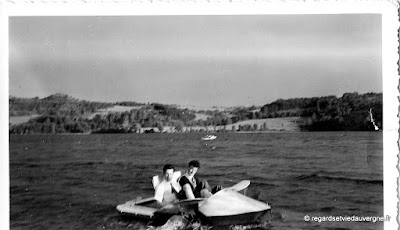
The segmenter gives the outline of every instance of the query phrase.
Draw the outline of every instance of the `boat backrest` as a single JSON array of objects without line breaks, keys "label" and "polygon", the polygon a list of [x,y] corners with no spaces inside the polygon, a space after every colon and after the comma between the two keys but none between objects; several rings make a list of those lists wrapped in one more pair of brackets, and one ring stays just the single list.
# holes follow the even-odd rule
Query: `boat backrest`
[{"label": "boat backrest", "polygon": [[[153,188],[155,189],[158,184],[163,180],[163,176],[161,175],[156,175],[154,176],[153,176],[152,180]],[[180,178],[182,174],[181,171],[175,171],[173,175],[172,181],[175,182],[177,182],[179,178]]]}]

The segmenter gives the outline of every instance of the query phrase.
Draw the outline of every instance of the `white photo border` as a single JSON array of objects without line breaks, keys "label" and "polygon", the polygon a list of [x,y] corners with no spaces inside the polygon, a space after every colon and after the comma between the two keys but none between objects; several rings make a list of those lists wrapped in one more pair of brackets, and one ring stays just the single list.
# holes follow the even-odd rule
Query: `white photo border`
[{"label": "white photo border", "polygon": [[2,108],[0,112],[0,144],[1,148],[0,167],[0,180],[2,187],[0,229],[9,229],[9,155],[9,144],[8,123],[9,119],[8,106],[9,91],[8,58],[9,16],[72,16],[149,15],[214,15],[297,14],[354,14],[373,13],[382,15],[382,69],[383,101],[383,137],[384,141],[383,148],[384,174],[384,216],[388,215],[392,217],[390,222],[384,222],[384,229],[398,229],[398,191],[399,173],[398,168],[399,112],[399,85],[398,62],[399,58],[398,47],[398,31],[399,27],[398,14],[399,2],[392,0],[340,1],[327,0],[321,1],[309,1],[285,0],[279,1],[257,0],[250,1],[244,0],[181,0],[177,1],[159,0],[16,0],[2,0],[0,4],[0,38],[1,44],[0,69],[1,73],[0,86],[0,104]]}]

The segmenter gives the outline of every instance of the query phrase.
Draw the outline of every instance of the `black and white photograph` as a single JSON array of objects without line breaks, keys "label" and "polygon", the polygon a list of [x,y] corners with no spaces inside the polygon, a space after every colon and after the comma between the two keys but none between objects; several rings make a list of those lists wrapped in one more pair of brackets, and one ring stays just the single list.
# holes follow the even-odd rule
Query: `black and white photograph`
[{"label": "black and white photograph", "polygon": [[70,3],[59,1],[7,1],[3,5],[2,25],[5,66],[2,76],[2,132],[2,181],[5,197],[4,226],[9,229],[138,229],[142,230],[183,229],[198,230],[219,229],[292,229],[359,230],[397,229],[398,95],[398,5],[392,1],[368,1],[349,3],[334,1],[309,2],[289,1],[274,4],[263,1],[183,1],[176,3],[161,1],[77,1]]}]

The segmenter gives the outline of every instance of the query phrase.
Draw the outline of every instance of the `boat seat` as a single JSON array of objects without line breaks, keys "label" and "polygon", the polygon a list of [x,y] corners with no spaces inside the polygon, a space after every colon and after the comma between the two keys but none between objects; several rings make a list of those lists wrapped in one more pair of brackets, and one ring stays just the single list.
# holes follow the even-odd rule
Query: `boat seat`
[{"label": "boat seat", "polygon": [[[153,176],[152,180],[153,188],[155,189],[158,184],[163,180],[163,176],[161,175],[156,175],[154,176]],[[172,181],[174,182],[178,182],[178,180],[181,176],[182,175],[181,171],[175,171],[173,175]]]}]

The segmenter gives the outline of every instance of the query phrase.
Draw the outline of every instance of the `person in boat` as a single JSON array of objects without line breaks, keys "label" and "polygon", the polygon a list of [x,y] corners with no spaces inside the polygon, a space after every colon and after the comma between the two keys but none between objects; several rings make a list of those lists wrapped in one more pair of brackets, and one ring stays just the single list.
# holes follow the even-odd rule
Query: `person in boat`
[{"label": "person in boat", "polygon": [[175,170],[174,166],[170,164],[166,164],[163,168],[163,175],[162,180],[159,184],[155,186],[155,199],[156,199],[159,206],[163,207],[177,200],[179,192],[181,191],[181,188],[174,177]]},{"label": "person in boat", "polygon": [[208,198],[214,193],[218,191],[222,188],[221,186],[217,186],[213,189],[211,189],[209,184],[208,184],[207,180],[202,180],[200,181],[197,177],[196,179],[195,175],[200,167],[200,163],[196,160],[191,160],[188,165],[188,169],[185,173],[185,174],[180,177],[179,182],[180,185],[182,189],[181,190],[179,194],[179,199],[185,199],[204,198]]}]

